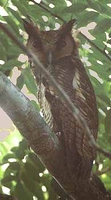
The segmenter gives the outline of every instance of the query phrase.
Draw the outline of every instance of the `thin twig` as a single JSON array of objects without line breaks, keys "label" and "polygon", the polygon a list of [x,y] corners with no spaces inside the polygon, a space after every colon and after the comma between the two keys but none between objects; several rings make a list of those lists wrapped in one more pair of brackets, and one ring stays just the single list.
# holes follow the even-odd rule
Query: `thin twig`
[{"label": "thin twig", "polygon": [[[88,38],[85,36],[87,35],[85,35],[81,32],[80,31],[81,36],[87,40],[93,47],[99,51],[105,56],[106,56],[109,61],[111,61],[111,58],[105,51],[100,48],[93,42]],[[44,3],[38,3],[33,0],[28,0],[32,2],[43,9],[49,13],[54,17],[59,19],[60,21],[65,22],[66,22],[63,18],[56,14],[52,12],[47,8],[45,8],[47,7],[42,4]]]},{"label": "thin twig", "polygon": [[105,168],[99,171],[99,170],[96,171],[96,175],[100,175],[105,174],[111,171],[111,167],[109,166]]},{"label": "thin twig", "polygon": [[90,131],[89,127],[88,127],[86,122],[82,116],[81,117],[79,109],[71,102],[71,101],[69,97],[66,93],[59,85],[56,81],[45,68],[44,66],[39,60],[36,55],[32,53],[33,52],[27,50],[27,49],[17,38],[4,24],[0,22],[0,29],[1,29],[9,36],[16,45],[26,53],[28,57],[31,57],[34,63],[41,71],[50,82],[53,86],[55,90],[61,99],[65,104],[75,118],[80,124],[84,131],[88,137],[90,142],[94,148],[95,148],[100,152],[104,154],[104,155],[110,159],[111,159],[111,153],[106,150],[107,149],[102,149],[95,141],[94,137],[93,136],[90,132]]}]

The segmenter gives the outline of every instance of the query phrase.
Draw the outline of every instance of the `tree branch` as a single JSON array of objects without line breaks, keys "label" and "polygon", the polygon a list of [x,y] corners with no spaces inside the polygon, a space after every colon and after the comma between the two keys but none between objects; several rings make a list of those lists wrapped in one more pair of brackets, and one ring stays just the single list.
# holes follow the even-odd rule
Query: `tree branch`
[{"label": "tree branch", "polygon": [[[51,156],[50,159],[52,159],[52,151],[59,151],[60,147],[60,144],[58,138],[55,134],[52,135],[51,131],[37,110],[33,106],[28,98],[23,95],[19,89],[14,86],[2,72],[0,72],[0,105],[2,108],[8,115],[13,121],[16,126],[20,131],[23,136],[31,143],[31,147],[33,147],[38,155],[42,155],[44,153],[46,157],[46,155]],[[41,145],[36,147],[34,147],[34,143],[37,141],[41,141],[42,140],[44,142],[44,147],[43,145],[41,149]],[[46,143],[47,146],[45,146]]]},{"label": "tree branch", "polygon": [[63,171],[66,172],[66,170],[64,170],[65,165],[64,164],[64,157],[63,152],[62,152],[60,143],[56,134],[53,134],[39,113],[31,103],[28,98],[23,95],[24,94],[20,92],[20,90],[15,87],[1,71],[0,74],[0,104],[1,108],[5,111],[12,120],[20,132],[28,141],[31,147],[34,151],[39,157],[46,166],[51,173],[56,177],[55,172],[55,168],[58,173],[58,167],[62,175]]},{"label": "tree branch", "polygon": [[105,174],[111,171],[111,167],[109,166],[105,168],[103,168],[103,169],[99,171],[99,170],[96,171],[96,175],[100,175]]},{"label": "tree branch", "polygon": [[[106,58],[110,61],[111,61],[111,57],[106,53],[105,52],[105,51],[100,48],[88,38],[85,36],[87,35],[85,35],[81,32],[80,31],[81,36],[87,40],[91,45],[105,56],[106,56]],[[66,22],[63,18],[56,14],[52,12],[47,8],[46,9],[46,5],[45,7],[43,3],[38,3],[33,0],[28,0],[32,2],[43,9],[49,13],[51,14],[49,15],[53,15],[52,16],[59,19],[60,21],[65,22]]]}]

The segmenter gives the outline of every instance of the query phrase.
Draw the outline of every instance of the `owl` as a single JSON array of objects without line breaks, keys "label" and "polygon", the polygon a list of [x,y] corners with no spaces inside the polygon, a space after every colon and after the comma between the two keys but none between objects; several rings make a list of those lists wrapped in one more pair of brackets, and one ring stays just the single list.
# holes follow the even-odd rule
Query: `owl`
[{"label": "owl", "polygon": [[[53,30],[45,31],[41,30],[30,20],[23,20],[25,29],[28,35],[27,48],[35,54],[39,59],[50,74],[62,88],[70,98],[72,102],[79,110],[80,115],[85,121],[96,141],[97,136],[98,126],[98,118],[96,100],[93,87],[89,78],[87,74],[84,66],[80,59],[78,49],[78,44],[77,39],[73,37],[72,32],[73,27],[75,20],[73,19],[68,22],[63,24],[58,30]],[[32,70],[36,80],[38,87],[38,100],[44,117],[48,125],[49,125],[53,132],[57,134],[61,143],[64,153],[66,160],[66,166],[68,167],[70,176],[74,175],[75,176],[82,179],[90,177],[93,161],[95,157],[96,151],[91,145],[87,136],[85,132],[79,123],[74,117],[65,104],[61,100],[60,96],[59,96],[45,76],[41,72],[37,65],[36,67],[30,60]]]}]

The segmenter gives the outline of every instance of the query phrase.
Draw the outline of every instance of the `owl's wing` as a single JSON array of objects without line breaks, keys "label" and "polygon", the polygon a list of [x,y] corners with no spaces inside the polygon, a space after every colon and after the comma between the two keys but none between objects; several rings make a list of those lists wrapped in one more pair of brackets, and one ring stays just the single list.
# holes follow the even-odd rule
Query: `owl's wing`
[{"label": "owl's wing", "polygon": [[[90,134],[92,134],[96,141],[98,129],[98,118],[96,100],[93,88],[88,76],[85,70],[83,65],[80,60],[77,60],[77,66],[73,80],[73,87],[75,91],[75,98],[74,102],[78,109],[79,109],[81,117],[83,117],[86,122],[86,123],[90,130]],[[91,147],[90,143],[89,145],[89,140],[85,132],[85,127],[84,130],[81,128],[78,122],[76,122],[76,135],[77,147],[80,154],[84,156],[93,157],[94,159],[95,155],[95,149]]]},{"label": "owl's wing", "polygon": [[[65,58],[67,59],[62,59],[55,67],[56,70],[55,77],[57,81],[63,88],[68,95],[69,95],[70,99],[79,110],[80,111],[80,115],[86,120],[87,125],[95,139],[96,139],[97,135],[98,125],[98,121],[97,108],[95,96],[93,88],[91,83],[82,63],[79,58]],[[67,146],[67,147],[72,154],[76,152],[76,150],[78,151],[81,156],[85,157],[94,158],[95,156],[95,151],[91,146],[89,143],[89,140],[85,133],[83,129],[78,122],[72,115],[67,108],[63,103],[60,103],[60,115],[62,126],[62,128]]]}]

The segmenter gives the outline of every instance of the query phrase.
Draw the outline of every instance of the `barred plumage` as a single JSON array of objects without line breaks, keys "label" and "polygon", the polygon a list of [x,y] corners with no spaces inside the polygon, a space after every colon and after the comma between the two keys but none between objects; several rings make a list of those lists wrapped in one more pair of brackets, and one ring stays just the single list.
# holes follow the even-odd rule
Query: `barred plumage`
[{"label": "barred plumage", "polygon": [[[28,49],[32,50],[36,54],[40,60],[55,79],[65,91],[69,96],[71,100],[74,104],[79,110],[81,115],[86,121],[91,133],[96,140],[98,128],[98,121],[97,108],[95,96],[93,88],[85,69],[79,57],[77,45],[75,40],[72,36],[71,32],[74,20],[72,20],[62,26],[61,26],[59,30],[44,31],[40,31],[31,21],[24,20],[24,25],[29,37],[27,44]],[[67,106],[62,103],[61,100],[54,90],[53,86],[51,86],[49,82],[38,70],[37,66],[33,66],[33,72],[36,78],[39,88],[38,99],[44,116],[51,129],[56,133],[61,132],[60,140],[64,149],[65,154],[67,158],[67,164],[70,169],[70,175],[77,174],[77,177],[89,178],[92,166],[92,163],[96,153],[89,143],[88,138],[81,127],[76,119],[72,115],[67,108]]]}]

